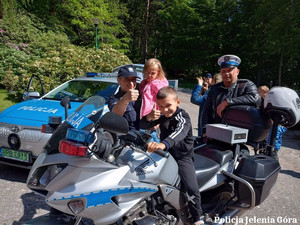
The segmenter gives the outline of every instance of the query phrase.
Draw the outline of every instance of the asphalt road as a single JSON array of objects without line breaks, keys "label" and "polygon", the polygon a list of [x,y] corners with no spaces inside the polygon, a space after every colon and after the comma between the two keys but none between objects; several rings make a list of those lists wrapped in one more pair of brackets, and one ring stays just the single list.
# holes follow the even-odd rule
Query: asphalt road
[{"label": "asphalt road", "polygon": [[[281,168],[277,182],[270,195],[262,204],[249,211],[239,218],[232,218],[231,222],[238,222],[235,224],[300,224],[300,193],[299,189],[300,183],[300,165],[299,161],[300,155],[300,130],[288,130],[284,136],[282,148],[279,153]],[[0,225],[18,225],[25,221],[47,213],[50,208],[44,203],[44,199],[30,191],[26,186],[26,180],[29,171],[24,169],[2,165],[0,163]],[[194,129],[193,132],[196,136],[197,130],[198,107],[190,104],[190,91],[182,89],[179,95],[182,100],[181,107],[185,109],[190,115]]]}]

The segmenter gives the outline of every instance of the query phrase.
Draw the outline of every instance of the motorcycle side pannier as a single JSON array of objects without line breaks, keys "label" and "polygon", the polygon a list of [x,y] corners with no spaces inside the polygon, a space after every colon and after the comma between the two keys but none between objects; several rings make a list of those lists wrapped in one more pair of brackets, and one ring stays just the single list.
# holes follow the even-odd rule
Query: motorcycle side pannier
[{"label": "motorcycle side pannier", "polygon": [[[243,158],[236,169],[235,174],[240,177],[249,182],[253,187],[255,191],[255,206],[261,204],[268,196],[277,179],[280,170],[280,166],[277,160],[271,157],[263,155],[256,155],[252,156]],[[235,188],[237,192],[237,196],[242,203],[251,204],[251,194],[250,190],[246,186],[246,185],[240,182],[235,182]]]},{"label": "motorcycle side pannier", "polygon": [[258,142],[262,141],[266,139],[270,130],[272,123],[270,119],[259,109],[253,106],[241,105],[235,105],[237,106],[232,106],[226,109],[223,116],[222,115],[223,123],[230,125],[248,129],[249,130],[248,135],[248,141],[251,142]]}]

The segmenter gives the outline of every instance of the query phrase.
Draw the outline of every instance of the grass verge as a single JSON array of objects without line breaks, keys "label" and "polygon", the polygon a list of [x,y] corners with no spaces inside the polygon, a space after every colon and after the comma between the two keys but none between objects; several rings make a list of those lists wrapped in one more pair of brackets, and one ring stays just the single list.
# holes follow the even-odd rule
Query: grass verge
[{"label": "grass verge", "polygon": [[16,101],[15,101],[9,97],[8,92],[8,91],[4,89],[0,89],[0,112],[12,105],[16,104],[18,102]]}]

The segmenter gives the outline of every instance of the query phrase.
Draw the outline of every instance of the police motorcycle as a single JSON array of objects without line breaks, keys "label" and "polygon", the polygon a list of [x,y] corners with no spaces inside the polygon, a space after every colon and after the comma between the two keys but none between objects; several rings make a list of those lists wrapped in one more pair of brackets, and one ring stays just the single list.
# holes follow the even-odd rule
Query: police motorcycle
[{"label": "police motorcycle", "polygon": [[[187,201],[192,201],[194,196],[187,196],[181,186],[177,163],[169,153],[162,151],[149,154],[145,148],[150,135],[146,133],[128,132],[128,122],[122,117],[110,112],[99,118],[105,101],[100,97],[93,96],[82,105],[63,123],[56,129],[51,138],[34,164],[27,179],[27,186],[32,190],[44,196],[47,204],[54,209],[52,213],[27,221],[25,225],[42,224],[186,224],[191,223],[187,205]],[[237,108],[223,115],[237,125],[220,124],[208,125],[207,130],[207,135],[218,142],[225,144],[221,149],[215,145],[195,146],[195,166],[206,224],[225,224],[228,218],[232,218],[262,203],[268,196],[277,179],[280,168],[278,161],[271,157],[260,154],[252,156],[242,156],[241,151],[243,145],[249,141],[256,141],[263,138],[265,131],[262,124],[256,124],[253,120],[253,111],[241,109],[243,115],[239,121],[235,121]],[[276,100],[270,98],[270,113],[281,114],[280,123],[292,125],[299,121],[299,99],[292,95],[290,100],[295,103],[276,105]],[[101,145],[100,139],[103,134],[111,143],[111,149]],[[239,124],[254,125],[248,129],[240,128]],[[253,133],[257,127],[258,131]]]}]

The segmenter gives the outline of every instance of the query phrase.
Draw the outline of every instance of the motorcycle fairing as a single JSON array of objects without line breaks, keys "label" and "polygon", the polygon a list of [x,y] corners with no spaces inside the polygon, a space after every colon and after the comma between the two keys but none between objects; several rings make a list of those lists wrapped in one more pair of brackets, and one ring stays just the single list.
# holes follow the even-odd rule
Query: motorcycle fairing
[{"label": "motorcycle fairing", "polygon": [[[85,160],[81,157],[67,156],[68,158],[69,166],[66,168],[51,181],[46,188],[48,192],[45,198],[46,202],[52,207],[60,211],[63,211],[73,215],[71,211],[67,206],[70,201],[75,200],[82,200],[85,206],[84,210],[77,215],[80,216],[92,219],[95,224],[109,224],[113,223],[119,219],[134,206],[145,198],[158,191],[157,186],[136,181],[129,178],[128,173],[131,168],[127,165],[118,167],[93,157]],[[49,164],[49,159],[55,160],[59,154],[49,156],[45,159]],[[87,167],[86,163],[95,165],[91,167]],[[78,159],[84,160],[79,164]],[[59,182],[62,178],[65,182]]]},{"label": "motorcycle fairing", "polygon": [[126,176],[129,179],[133,180],[137,180],[140,182],[148,183],[157,185],[158,184],[164,184],[173,185],[177,182],[178,178],[178,165],[173,157],[165,158],[153,153],[149,155],[156,161],[157,165],[156,167],[153,162],[143,154],[135,152],[128,148],[124,148],[116,161],[120,164],[127,165],[130,167],[130,170]]},{"label": "motorcycle fairing", "polygon": [[121,188],[113,189],[108,189],[100,190],[96,192],[91,192],[81,193],[76,195],[72,195],[69,197],[62,197],[59,199],[54,198],[52,199],[47,199],[46,202],[52,201],[53,202],[63,200],[71,200],[80,199],[84,198],[86,203],[86,205],[85,203],[86,208],[95,207],[108,204],[113,204],[112,198],[114,198],[120,195],[127,194],[131,194],[141,192],[155,192],[158,190],[157,189],[146,187],[119,187]]},{"label": "motorcycle fairing", "polygon": [[73,127],[77,129],[81,129],[92,123],[93,122],[84,115],[78,112],[74,112],[67,118],[66,122],[72,126]]}]

